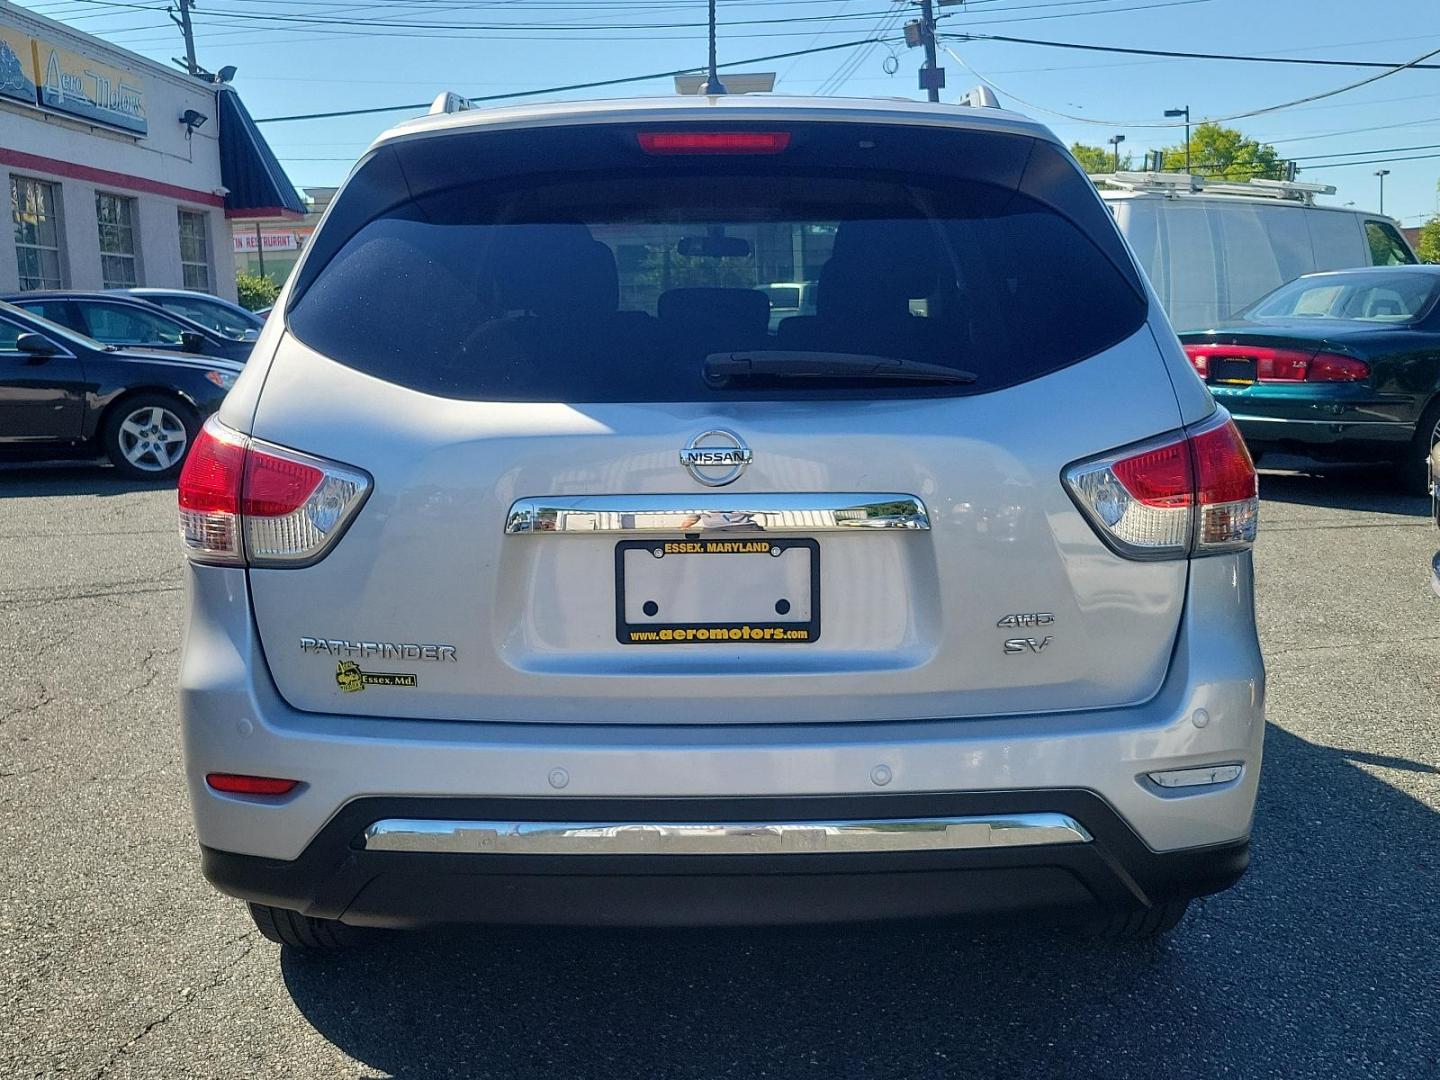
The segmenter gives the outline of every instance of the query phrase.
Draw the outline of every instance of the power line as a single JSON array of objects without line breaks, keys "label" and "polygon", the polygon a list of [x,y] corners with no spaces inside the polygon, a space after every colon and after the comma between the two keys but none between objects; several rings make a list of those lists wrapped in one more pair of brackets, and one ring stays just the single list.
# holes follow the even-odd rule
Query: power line
[{"label": "power line", "polygon": [[[1199,123],[1221,123],[1250,118],[1339,95],[1371,84],[1404,71],[1420,67],[1436,67],[1440,65],[1422,65],[1423,61],[1440,54],[1440,47],[1429,51],[1409,61],[1390,67],[1386,70],[1352,83],[1292,100],[1232,114],[1202,118]],[[1148,121],[1103,120],[1066,113],[1029,101],[1000,87],[974,69],[963,57],[947,46],[945,52],[997,93],[1006,95],[1034,109],[1073,121],[1115,127],[1175,129],[1183,124]]]},{"label": "power line", "polygon": [[1172,58],[1245,62],[1369,68],[1412,68],[1418,70],[1440,70],[1440,64],[1389,62],[1209,53],[1108,46],[985,34],[958,33],[950,36],[957,40],[983,42],[991,41],[1083,51]]},{"label": "power line", "polygon": [[[631,83],[695,73],[702,70],[703,66],[691,66],[682,68],[639,75],[467,98],[472,103],[514,99]],[[262,118],[257,119],[256,123],[274,123],[415,110],[429,108],[429,102]],[[874,37],[849,42],[815,47],[721,63],[718,67],[732,67],[850,48],[875,42]]]}]

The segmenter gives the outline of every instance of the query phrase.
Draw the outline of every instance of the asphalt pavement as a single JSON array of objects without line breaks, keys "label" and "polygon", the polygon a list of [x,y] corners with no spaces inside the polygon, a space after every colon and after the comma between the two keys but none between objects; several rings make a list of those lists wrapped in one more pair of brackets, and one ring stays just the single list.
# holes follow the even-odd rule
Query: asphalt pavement
[{"label": "asphalt pavement", "polygon": [[1269,729],[1251,872],[1235,889],[1199,903],[1176,934],[1162,944],[1114,947],[1048,927],[908,927],[706,932],[473,931],[379,936],[367,949],[317,962],[286,953],[255,934],[240,904],[214,893],[200,876],[181,775],[173,681],[183,608],[172,489],[123,481],[103,467],[0,468],[0,1077],[269,1077],[688,1078],[1146,1077],[1435,1078],[1440,1070],[1440,608],[1424,577],[1440,535],[1426,519],[1427,501],[1393,495],[1381,474],[1265,475],[1258,566],[1260,616],[1270,678]]}]

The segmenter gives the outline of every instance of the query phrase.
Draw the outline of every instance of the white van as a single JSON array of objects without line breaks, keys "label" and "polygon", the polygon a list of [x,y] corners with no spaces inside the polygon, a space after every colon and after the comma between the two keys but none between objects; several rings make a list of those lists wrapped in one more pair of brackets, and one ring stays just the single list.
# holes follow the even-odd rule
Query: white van
[{"label": "white van", "polygon": [[1305,273],[1377,265],[1411,264],[1418,261],[1392,218],[1351,208],[1316,205],[1315,195],[1335,194],[1332,186],[1290,181],[1210,181],[1188,174],[1123,172],[1094,178],[1177,331],[1209,328],[1281,285]]}]

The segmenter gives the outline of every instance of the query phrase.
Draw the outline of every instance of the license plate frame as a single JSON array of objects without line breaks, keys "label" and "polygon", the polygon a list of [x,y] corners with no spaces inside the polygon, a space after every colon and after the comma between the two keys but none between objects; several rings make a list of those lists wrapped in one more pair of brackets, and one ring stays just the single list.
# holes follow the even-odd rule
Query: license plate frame
[{"label": "license plate frame", "polygon": [[1243,357],[1212,357],[1209,362],[1209,375],[1207,381],[1214,385],[1227,386],[1251,386],[1257,382],[1257,364],[1253,358]]},{"label": "license plate frame", "polygon": [[[677,537],[617,541],[615,548],[615,620],[617,641],[624,645],[813,645],[821,636],[820,544],[814,538],[794,537],[779,538],[747,536],[705,537]],[[652,552],[659,546],[665,557],[729,559],[743,568],[743,559],[768,558],[768,550],[802,548],[809,550],[809,619],[785,619],[781,617],[744,621],[630,623],[627,618],[625,560],[626,552],[641,549]],[[725,545],[752,545],[749,550],[738,551]],[[754,544],[767,545],[763,550],[754,550]]]}]

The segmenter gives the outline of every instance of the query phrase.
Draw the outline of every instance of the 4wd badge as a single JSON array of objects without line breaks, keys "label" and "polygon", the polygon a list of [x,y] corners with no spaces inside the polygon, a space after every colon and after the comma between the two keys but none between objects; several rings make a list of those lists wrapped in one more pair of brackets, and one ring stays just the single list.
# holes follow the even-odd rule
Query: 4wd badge
[{"label": "4wd badge", "polygon": [[387,686],[413,688],[419,684],[415,674],[371,672],[363,671],[355,661],[342,661],[337,666],[336,681],[341,690],[348,693],[361,691],[367,686]]}]

